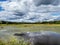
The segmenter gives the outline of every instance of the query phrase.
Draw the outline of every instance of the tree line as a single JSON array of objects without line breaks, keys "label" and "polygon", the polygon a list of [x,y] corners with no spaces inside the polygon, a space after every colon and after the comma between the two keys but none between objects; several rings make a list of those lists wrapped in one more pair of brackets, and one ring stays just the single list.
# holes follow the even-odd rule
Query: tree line
[{"label": "tree line", "polygon": [[60,24],[60,21],[49,21],[37,22],[31,23],[33,22],[14,22],[4,21],[0,21],[0,24]]}]

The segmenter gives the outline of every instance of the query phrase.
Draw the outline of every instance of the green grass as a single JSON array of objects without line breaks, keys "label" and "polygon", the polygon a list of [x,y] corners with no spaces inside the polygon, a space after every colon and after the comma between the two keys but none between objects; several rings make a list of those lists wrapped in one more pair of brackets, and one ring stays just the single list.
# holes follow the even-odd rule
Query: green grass
[{"label": "green grass", "polygon": [[47,31],[53,31],[60,32],[60,24],[7,24],[9,25],[4,24],[0,24],[0,26],[1,30],[3,26],[3,30],[5,26],[7,30],[7,27],[12,30],[13,30],[12,28],[14,28],[14,32],[15,31],[25,32],[30,31],[32,32],[37,31],[42,31],[40,30]]}]

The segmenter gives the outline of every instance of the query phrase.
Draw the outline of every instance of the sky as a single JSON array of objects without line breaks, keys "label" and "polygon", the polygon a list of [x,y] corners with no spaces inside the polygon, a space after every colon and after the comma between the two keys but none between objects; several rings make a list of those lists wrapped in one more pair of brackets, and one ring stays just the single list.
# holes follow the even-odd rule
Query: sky
[{"label": "sky", "polygon": [[0,0],[1,1],[8,1],[6,0]]},{"label": "sky", "polygon": [[[0,5],[0,11],[3,11],[4,10]],[[7,1],[5,0],[0,0],[0,2],[2,2]],[[0,4],[1,6],[1,3]]]},{"label": "sky", "polygon": [[0,20],[14,22],[38,22],[39,21],[40,22],[45,21],[49,21],[60,20],[60,0],[0,0]]}]

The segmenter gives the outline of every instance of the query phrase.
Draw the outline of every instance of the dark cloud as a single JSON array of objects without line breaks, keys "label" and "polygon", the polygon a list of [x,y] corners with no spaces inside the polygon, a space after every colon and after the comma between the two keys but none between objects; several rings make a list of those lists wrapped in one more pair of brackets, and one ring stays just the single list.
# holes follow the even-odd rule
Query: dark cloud
[{"label": "dark cloud", "polygon": [[36,6],[43,5],[58,5],[59,4],[59,0],[33,0]]}]

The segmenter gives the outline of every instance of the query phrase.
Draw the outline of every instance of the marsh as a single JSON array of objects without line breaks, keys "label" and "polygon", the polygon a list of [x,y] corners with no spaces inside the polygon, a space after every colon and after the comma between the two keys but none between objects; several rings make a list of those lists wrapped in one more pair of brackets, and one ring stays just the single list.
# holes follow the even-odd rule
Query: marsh
[{"label": "marsh", "polygon": [[60,33],[58,33],[50,31],[43,31],[39,32],[26,32],[22,33],[18,34],[20,33],[16,33],[13,35],[22,37],[26,40],[29,40],[32,44],[33,45],[60,45]]}]

